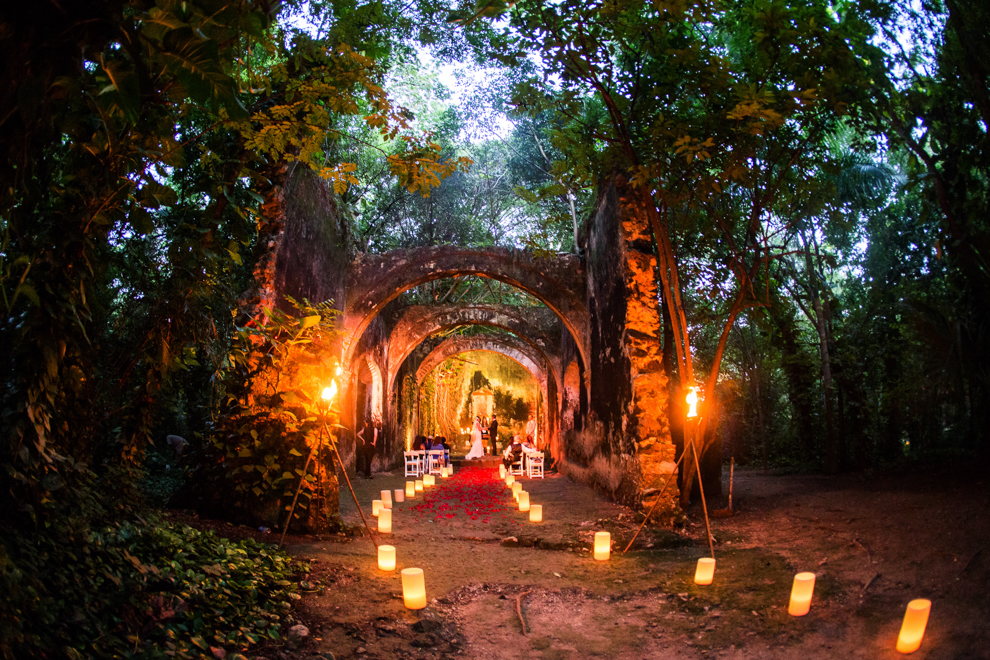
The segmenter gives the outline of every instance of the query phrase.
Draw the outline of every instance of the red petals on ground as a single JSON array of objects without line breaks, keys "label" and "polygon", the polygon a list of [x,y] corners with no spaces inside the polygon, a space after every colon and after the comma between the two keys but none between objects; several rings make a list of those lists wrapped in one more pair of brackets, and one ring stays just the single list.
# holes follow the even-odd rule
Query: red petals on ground
[{"label": "red petals on ground", "polygon": [[515,509],[512,504],[510,491],[507,490],[496,469],[469,466],[460,468],[453,476],[447,479],[438,479],[435,486],[425,491],[421,501],[408,507],[408,510],[419,514],[419,519],[431,514],[434,520],[451,519],[460,516],[468,516],[472,520],[480,519],[484,523],[489,523],[494,515],[511,520],[509,512]]}]

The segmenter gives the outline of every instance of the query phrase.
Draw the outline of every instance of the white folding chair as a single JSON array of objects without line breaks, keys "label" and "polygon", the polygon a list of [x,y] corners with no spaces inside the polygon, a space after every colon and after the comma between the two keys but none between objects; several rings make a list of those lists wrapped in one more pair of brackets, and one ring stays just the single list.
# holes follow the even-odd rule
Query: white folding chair
[{"label": "white folding chair", "polygon": [[404,452],[404,461],[405,471],[404,476],[421,476],[422,472],[422,460],[421,456],[422,452],[418,451],[410,451],[408,452]]},{"label": "white folding chair", "polygon": [[518,457],[518,459],[510,463],[509,470],[509,474],[520,477],[525,475],[525,469],[524,465],[525,461],[525,453],[521,453]]},{"label": "white folding chair", "polygon": [[444,460],[444,451],[442,450],[430,450],[427,454],[426,471],[431,474],[440,475],[442,466],[445,465]]},{"label": "white folding chair", "polygon": [[544,478],[544,466],[545,456],[541,453],[535,452],[527,455],[527,472],[529,478]]}]

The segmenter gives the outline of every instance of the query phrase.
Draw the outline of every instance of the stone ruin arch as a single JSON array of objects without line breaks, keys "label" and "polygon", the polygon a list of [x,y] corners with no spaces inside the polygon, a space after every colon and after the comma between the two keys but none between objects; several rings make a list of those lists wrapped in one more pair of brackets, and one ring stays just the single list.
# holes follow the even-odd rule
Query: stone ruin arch
[{"label": "stone ruin arch", "polygon": [[[582,255],[542,255],[510,248],[475,249],[455,246],[422,247],[377,255],[352,253],[344,220],[336,211],[324,183],[303,172],[291,175],[315,179],[300,186],[288,181],[284,189],[293,191],[265,210],[268,235],[261,237],[269,252],[256,267],[256,292],[245,299],[246,305],[280,305],[291,311],[283,296],[315,301],[333,299],[341,312],[340,362],[348,371],[342,390],[343,424],[353,427],[356,420],[345,411],[355,409],[355,357],[366,353],[382,374],[382,418],[387,429],[395,430],[401,403],[388,385],[404,349],[392,345],[391,328],[379,313],[403,291],[435,279],[473,274],[511,284],[541,300],[557,316],[566,332],[538,339],[529,332],[519,332],[534,348],[547,341],[549,382],[561,385],[561,393],[550,394],[551,401],[568,392],[568,411],[575,423],[560,428],[556,449],[559,469],[572,478],[591,485],[609,497],[636,506],[651,505],[658,485],[676,468],[668,420],[667,377],[662,365],[661,331],[651,230],[645,210],[620,177],[603,185],[582,237]],[[397,464],[402,451],[395,444],[386,460]],[[668,488],[663,497],[674,507],[679,493]],[[561,403],[554,412],[565,412]]]},{"label": "stone ruin arch", "polygon": [[[545,368],[543,356],[529,344],[511,335],[501,334],[469,337],[453,337],[446,339],[432,350],[420,364],[415,374],[417,388],[430,372],[445,360],[460,353],[475,351],[485,351],[497,353],[508,357],[527,369],[537,382],[545,406],[559,405],[550,399],[557,390],[554,380],[555,376]],[[556,428],[557,416],[544,413],[540,418],[539,437],[548,437],[550,430]]]},{"label": "stone ruin arch", "polygon": [[[554,378],[559,384],[561,376],[559,359],[556,355],[555,344],[559,342],[559,328],[555,328],[557,319],[554,314],[545,308],[504,305],[446,305],[442,306],[413,306],[404,310],[389,334],[390,367],[388,377],[388,388],[392,388],[399,369],[415,348],[431,335],[452,328],[465,325],[480,325],[507,331],[523,340],[538,357],[549,365]],[[558,330],[557,337],[552,336],[546,329]]]},{"label": "stone ruin arch", "polygon": [[350,364],[357,343],[372,320],[388,303],[410,288],[434,280],[453,276],[474,275],[491,278],[514,286],[534,296],[555,312],[572,336],[586,364],[588,360],[588,308],[585,298],[583,265],[576,255],[537,256],[528,251],[505,248],[471,249],[451,246],[398,250],[382,255],[361,255],[353,264],[348,274],[346,302],[343,311],[343,322],[345,333],[343,364]]},{"label": "stone ruin arch", "polygon": [[448,358],[463,352],[484,351],[500,353],[512,359],[528,370],[544,389],[548,375],[544,368],[539,365],[542,356],[534,352],[529,345],[509,335],[495,336],[457,337],[449,338],[432,350],[422,362],[416,372],[416,383],[421,384],[424,378],[438,365]]}]

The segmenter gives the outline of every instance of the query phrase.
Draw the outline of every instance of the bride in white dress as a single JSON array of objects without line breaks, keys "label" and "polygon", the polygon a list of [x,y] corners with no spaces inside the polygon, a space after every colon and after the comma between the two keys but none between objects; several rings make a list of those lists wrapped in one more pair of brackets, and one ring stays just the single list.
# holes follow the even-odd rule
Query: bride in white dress
[{"label": "bride in white dress", "polygon": [[471,459],[483,457],[485,453],[482,441],[482,432],[480,418],[476,415],[471,433],[472,443],[470,450],[465,459]]}]

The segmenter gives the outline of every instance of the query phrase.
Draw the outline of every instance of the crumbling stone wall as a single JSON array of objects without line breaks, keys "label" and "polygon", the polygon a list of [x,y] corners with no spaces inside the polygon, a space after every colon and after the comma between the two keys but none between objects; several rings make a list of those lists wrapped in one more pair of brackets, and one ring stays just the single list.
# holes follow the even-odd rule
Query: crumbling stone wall
[{"label": "crumbling stone wall", "polygon": [[[667,416],[667,376],[662,366],[661,331],[655,275],[656,265],[647,217],[637,198],[629,194],[622,179],[616,179],[600,192],[597,208],[588,228],[587,262],[591,384],[591,396],[586,429],[571,429],[571,439],[564,447],[563,470],[574,478],[590,484],[615,499],[635,506],[652,505],[652,496],[664,477],[675,470],[674,456]],[[677,497],[676,489],[669,485],[663,497],[669,502],[664,508],[673,510]]]}]

